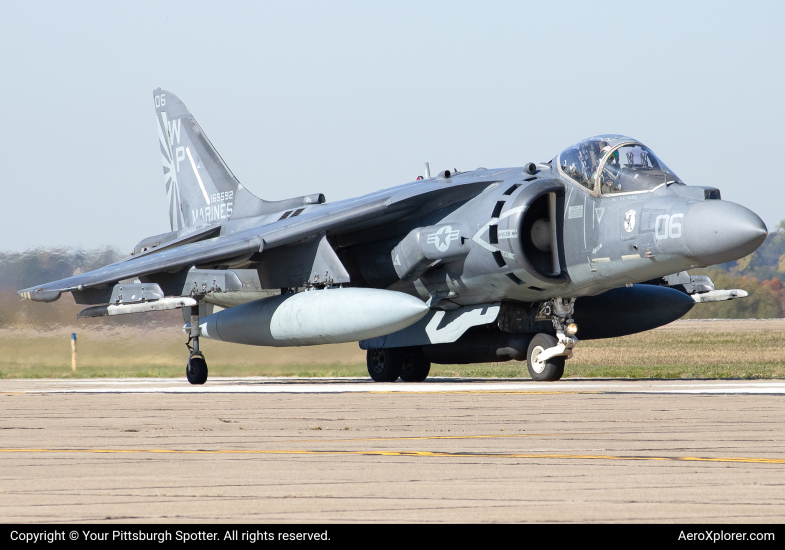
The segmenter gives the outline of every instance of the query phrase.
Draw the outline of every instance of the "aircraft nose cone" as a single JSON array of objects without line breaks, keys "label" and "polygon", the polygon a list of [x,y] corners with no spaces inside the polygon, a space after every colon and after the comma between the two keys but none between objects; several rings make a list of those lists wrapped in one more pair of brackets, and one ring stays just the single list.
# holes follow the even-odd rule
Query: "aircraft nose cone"
[{"label": "aircraft nose cone", "polygon": [[692,256],[702,265],[712,265],[732,261],[751,254],[763,243],[767,236],[766,224],[753,212],[737,204],[720,200],[709,200],[694,205],[685,218],[684,225],[687,246]]}]

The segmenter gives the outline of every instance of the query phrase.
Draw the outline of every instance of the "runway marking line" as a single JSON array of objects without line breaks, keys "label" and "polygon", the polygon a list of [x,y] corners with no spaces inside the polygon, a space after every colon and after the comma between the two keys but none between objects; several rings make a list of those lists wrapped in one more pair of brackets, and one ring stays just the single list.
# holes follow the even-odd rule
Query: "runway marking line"
[{"label": "runway marking line", "polygon": [[607,391],[593,390],[565,390],[561,391],[555,390],[522,390],[518,391],[514,390],[472,390],[428,391],[392,391],[370,390],[366,392],[352,392],[356,393],[391,394],[414,395],[422,395],[445,394],[455,395],[456,394],[485,394],[508,395],[524,394],[545,395],[568,394],[597,394],[616,393]]},{"label": "runway marking line", "polygon": [[201,450],[163,449],[0,449],[0,453],[75,453],[120,454],[142,453],[151,454],[213,454],[284,455],[348,455],[371,456],[459,458],[550,459],[607,460],[660,461],[695,462],[785,464],[785,459],[774,459],[747,457],[688,457],[594,455],[552,454],[485,453],[458,453],[423,451],[328,450],[324,451],[314,450]]},{"label": "runway marking line", "polygon": [[383,394],[409,396],[417,396],[438,394],[447,395],[469,395],[478,394],[501,395],[552,395],[575,394],[603,394],[626,393],[644,393],[639,391],[628,392],[597,390],[464,390],[438,390],[434,391],[428,390],[409,391],[403,390],[363,390],[341,391],[316,390],[312,391],[244,391],[240,390],[229,392],[217,391],[213,392],[207,391],[181,391],[177,389],[169,390],[165,389],[159,392],[152,392],[142,388],[135,392],[133,387],[123,389],[107,389],[103,391],[97,391],[93,389],[43,390],[28,390],[21,392],[0,392],[5,394],[14,395],[70,394],[91,394],[95,395],[116,394],[185,394],[189,395],[200,394],[294,394],[298,395],[315,394]]},{"label": "runway marking line", "polygon": [[528,434],[499,434],[477,435],[434,436],[404,437],[372,438],[351,438],[329,439],[306,439],[275,441],[275,443],[292,443],[315,442],[348,442],[371,441],[387,441],[410,440],[428,440],[451,439],[470,439],[493,438],[537,437],[574,435],[597,435],[601,433],[607,435],[608,432],[590,432],[588,433],[568,433]]}]

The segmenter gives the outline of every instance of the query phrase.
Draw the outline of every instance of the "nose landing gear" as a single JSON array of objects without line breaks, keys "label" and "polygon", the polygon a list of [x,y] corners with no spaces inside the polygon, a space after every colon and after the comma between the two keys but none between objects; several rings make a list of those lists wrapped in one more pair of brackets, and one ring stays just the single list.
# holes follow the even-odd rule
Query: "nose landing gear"
[{"label": "nose landing gear", "polygon": [[545,351],[558,346],[558,340],[551,335],[543,333],[538,333],[532,340],[528,348],[528,356],[527,365],[530,376],[533,380],[544,381],[555,381],[560,379],[563,375],[566,358],[565,356],[556,356],[549,358],[545,358]]},{"label": "nose landing gear", "polygon": [[554,298],[542,304],[537,318],[543,320],[550,319],[556,331],[556,337],[543,333],[537,334],[532,340],[528,348],[527,366],[532,379],[540,381],[557,381],[563,376],[565,361],[573,356],[572,349],[577,345],[578,340],[574,335],[577,331],[577,327],[573,322],[572,315],[574,311],[575,299]]},{"label": "nose landing gear", "polygon": [[208,368],[203,354],[199,348],[199,341],[201,329],[199,323],[199,306],[191,306],[191,323],[188,342],[186,344],[189,350],[190,354],[186,369],[186,377],[190,384],[201,385],[206,382],[208,375]]}]

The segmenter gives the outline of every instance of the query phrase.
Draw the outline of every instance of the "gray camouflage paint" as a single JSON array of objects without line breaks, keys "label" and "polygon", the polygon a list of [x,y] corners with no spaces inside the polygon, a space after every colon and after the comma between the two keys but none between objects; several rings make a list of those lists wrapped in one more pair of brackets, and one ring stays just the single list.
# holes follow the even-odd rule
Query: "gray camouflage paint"
[{"label": "gray camouflage paint", "polygon": [[[63,292],[87,293],[111,296],[111,285],[125,279],[139,277],[145,282],[185,281],[188,269],[243,269],[259,273],[253,291],[243,290],[243,302],[269,295],[270,285],[284,287],[312,285],[316,260],[334,272],[338,282],[360,287],[385,288],[419,297],[435,309],[448,311],[497,304],[503,300],[538,302],[554,297],[592,296],[629,283],[647,281],[692,268],[733,260],[751,253],[765,240],[766,226],[754,213],[734,203],[712,199],[706,189],[674,183],[643,192],[604,196],[576,184],[559,169],[558,156],[550,162],[522,168],[483,169],[421,180],[329,204],[320,193],[272,203],[255,197],[238,182],[184,104],[171,92],[154,90],[160,149],[172,232],[140,241],[132,256],[104,268],[20,291],[21,296],[38,301],[54,301]],[[408,254],[407,262],[421,262],[405,273],[395,264],[395,250]],[[207,299],[230,306],[240,303],[227,292],[210,294]],[[546,241],[550,226],[556,233],[556,250],[543,250],[532,243]],[[604,136],[612,145],[634,140],[620,136]],[[550,216],[553,210],[558,223],[531,225]],[[187,285],[169,286],[187,295]],[[321,248],[302,244],[314,238]],[[274,276],[280,266],[284,274]]]}]

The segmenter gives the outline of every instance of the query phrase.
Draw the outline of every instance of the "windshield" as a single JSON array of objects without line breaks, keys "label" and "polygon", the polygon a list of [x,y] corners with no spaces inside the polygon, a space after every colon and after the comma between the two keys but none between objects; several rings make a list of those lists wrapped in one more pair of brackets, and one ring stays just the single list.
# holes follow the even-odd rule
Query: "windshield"
[{"label": "windshield", "polygon": [[603,163],[599,177],[602,194],[608,194],[647,191],[668,183],[680,182],[679,178],[661,161],[654,154],[649,148],[637,143],[627,143],[607,152],[602,161]]},{"label": "windshield", "polygon": [[604,194],[622,193],[648,191],[662,185],[681,181],[649,148],[623,136],[605,135],[591,138],[581,141],[562,152],[559,157],[559,168],[563,174],[593,193],[599,181],[600,191]]},{"label": "windshield", "polygon": [[563,173],[590,191],[594,189],[594,178],[597,169],[602,159],[602,152],[604,148],[610,149],[607,141],[596,138],[592,138],[580,142],[562,152],[559,158],[559,166]]}]

